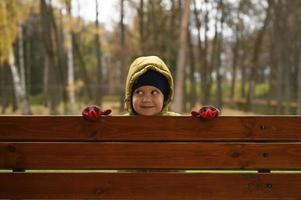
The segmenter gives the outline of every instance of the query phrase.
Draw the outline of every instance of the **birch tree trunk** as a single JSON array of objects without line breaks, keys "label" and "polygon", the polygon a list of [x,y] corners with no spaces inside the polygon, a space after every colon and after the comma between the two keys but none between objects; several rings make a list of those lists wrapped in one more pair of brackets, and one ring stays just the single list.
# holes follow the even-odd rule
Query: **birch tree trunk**
[{"label": "birch tree trunk", "polygon": [[29,103],[26,97],[26,88],[23,87],[22,84],[19,72],[18,73],[18,69],[15,63],[15,58],[13,53],[13,49],[12,47],[9,57],[9,65],[11,70],[14,86],[15,95],[17,104],[18,106],[21,110],[22,114],[27,115],[31,114]]},{"label": "birch tree trunk", "polygon": [[[31,114],[31,111],[29,103],[27,97],[26,93],[25,80],[24,59],[23,52],[23,38],[22,27],[23,26],[19,25],[19,45],[20,61],[20,73],[16,65],[15,58],[13,50],[13,44],[11,44],[11,49],[10,47],[8,61],[11,72],[13,82],[14,90],[17,106],[20,110],[21,110],[22,114],[27,115]],[[7,27],[8,21],[4,20],[4,31],[6,36],[8,36],[8,32],[5,28]],[[5,7],[2,3],[2,8],[5,14]]]},{"label": "birch tree trunk", "polygon": [[174,101],[172,106],[172,110],[179,113],[183,112],[183,95],[185,95],[183,92],[183,87],[185,80],[184,81],[185,65],[186,52],[187,44],[187,36],[189,20],[190,6],[191,0],[186,0],[185,2],[183,15],[182,16],[181,25],[180,40],[180,44],[178,56],[176,73],[175,90],[175,96]]},{"label": "birch tree trunk", "polygon": [[19,62],[20,76],[20,80],[22,88],[26,88],[26,83],[25,68],[24,57],[24,53],[23,36],[23,28],[21,24],[19,24],[18,41],[18,46]]}]

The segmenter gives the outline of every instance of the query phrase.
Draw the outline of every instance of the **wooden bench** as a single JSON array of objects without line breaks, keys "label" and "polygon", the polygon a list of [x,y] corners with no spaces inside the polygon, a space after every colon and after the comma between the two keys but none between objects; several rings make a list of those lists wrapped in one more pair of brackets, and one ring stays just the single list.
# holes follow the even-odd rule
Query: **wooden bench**
[{"label": "wooden bench", "polygon": [[186,116],[176,117],[136,117],[114,116],[103,117],[100,121],[92,123],[84,120],[79,116],[0,116],[0,169],[4,169],[0,173],[0,199],[49,199],[54,198],[58,199],[71,198],[81,199],[85,198],[100,199],[240,199],[301,199],[301,174],[296,170],[301,170],[301,117],[221,117],[212,121],[205,122],[195,118]]}]

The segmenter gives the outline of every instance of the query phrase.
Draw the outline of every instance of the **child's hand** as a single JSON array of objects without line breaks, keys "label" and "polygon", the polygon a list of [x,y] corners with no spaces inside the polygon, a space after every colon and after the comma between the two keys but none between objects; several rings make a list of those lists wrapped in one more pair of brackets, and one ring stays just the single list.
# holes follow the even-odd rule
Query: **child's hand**
[{"label": "child's hand", "polygon": [[105,115],[109,115],[112,111],[111,109],[107,109],[103,111],[98,107],[96,106],[87,106],[82,112],[82,116],[85,120],[90,121],[97,121],[100,117]]},{"label": "child's hand", "polygon": [[198,111],[191,111],[191,115],[202,119],[205,120],[210,120],[219,116],[220,114],[220,110],[212,106],[204,106]]}]

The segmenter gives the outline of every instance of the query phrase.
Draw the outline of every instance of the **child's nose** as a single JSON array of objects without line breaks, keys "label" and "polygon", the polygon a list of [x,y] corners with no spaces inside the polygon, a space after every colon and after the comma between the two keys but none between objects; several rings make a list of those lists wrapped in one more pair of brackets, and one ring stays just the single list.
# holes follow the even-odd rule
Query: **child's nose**
[{"label": "child's nose", "polygon": [[144,95],[142,100],[144,101],[142,102],[150,102],[151,100],[151,96],[149,95]]}]

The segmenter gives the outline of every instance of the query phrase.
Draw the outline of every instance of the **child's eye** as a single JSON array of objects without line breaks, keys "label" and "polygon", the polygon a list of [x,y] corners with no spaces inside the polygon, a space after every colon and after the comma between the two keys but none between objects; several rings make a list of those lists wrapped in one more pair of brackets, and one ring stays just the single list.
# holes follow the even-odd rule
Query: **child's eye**
[{"label": "child's eye", "polygon": [[154,95],[156,95],[160,93],[156,90],[153,90],[152,93]]},{"label": "child's eye", "polygon": [[142,95],[144,93],[140,90],[137,90],[136,89],[135,94]]}]

